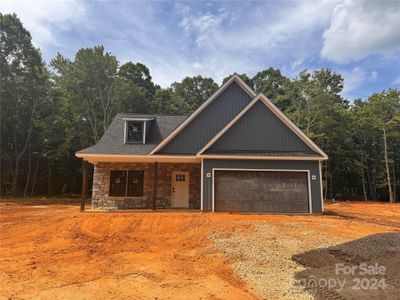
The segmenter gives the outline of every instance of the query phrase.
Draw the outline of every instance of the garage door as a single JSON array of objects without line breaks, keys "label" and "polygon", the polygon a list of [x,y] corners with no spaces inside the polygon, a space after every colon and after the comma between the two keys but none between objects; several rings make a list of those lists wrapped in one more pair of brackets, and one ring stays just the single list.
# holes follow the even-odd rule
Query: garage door
[{"label": "garage door", "polygon": [[215,211],[227,211],[236,212],[240,211],[247,212],[262,212],[285,213],[309,213],[308,184],[306,172],[272,171],[242,171],[216,170],[214,186],[215,191],[214,200],[214,207]]}]

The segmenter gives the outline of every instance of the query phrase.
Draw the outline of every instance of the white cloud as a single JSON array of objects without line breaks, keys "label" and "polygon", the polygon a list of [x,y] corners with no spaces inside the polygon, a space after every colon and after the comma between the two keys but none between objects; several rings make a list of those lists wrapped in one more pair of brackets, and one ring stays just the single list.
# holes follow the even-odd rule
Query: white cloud
[{"label": "white cloud", "polygon": [[400,86],[400,77],[399,77],[395,79],[392,83],[393,86]]},{"label": "white cloud", "polygon": [[209,13],[202,15],[193,15],[187,13],[183,18],[180,24],[186,32],[190,33],[191,32],[196,32],[196,39],[195,39],[197,46],[201,47],[208,39],[214,32],[216,30],[220,29],[222,23],[227,16],[227,14],[223,13],[216,15]]},{"label": "white cloud", "polygon": [[[238,17],[230,11],[227,12],[223,10],[216,13],[207,12],[202,14],[188,9],[183,9],[181,5],[177,11],[182,15],[182,20],[180,24],[185,30],[195,36],[196,40],[198,46],[205,48],[209,47],[220,51],[245,50],[269,50],[279,47],[290,47],[300,40],[304,41],[310,37],[306,35],[319,29],[328,24],[330,15],[330,11],[338,1],[323,1],[313,2],[305,1],[291,4],[277,9],[269,3],[257,8],[259,13],[253,13],[247,14],[243,11],[243,19],[248,20],[239,26],[228,22],[234,23]],[[274,13],[270,14],[273,9]]]},{"label": "white cloud", "polygon": [[361,1],[345,0],[334,8],[331,18],[329,27],[323,34],[324,41],[321,56],[336,63],[347,63],[362,59],[372,54],[386,54],[400,48],[400,1]]},{"label": "white cloud", "polygon": [[369,75],[369,80],[371,81],[375,81],[378,77],[378,72],[376,71],[371,71]]},{"label": "white cloud", "polygon": [[40,48],[44,48],[51,44],[57,44],[57,31],[66,31],[72,26],[80,22],[86,18],[87,14],[87,8],[85,3],[81,0],[58,1],[56,0],[37,0],[33,1],[29,0],[2,0],[0,3],[0,9],[2,13],[16,13],[25,27],[31,32],[33,43]]},{"label": "white cloud", "polygon": [[[181,70],[187,74],[194,72],[213,77],[219,82],[228,74],[235,72],[252,74],[268,66],[277,66],[282,63],[287,64],[292,70],[300,67],[308,58],[317,56],[320,46],[315,43],[315,35],[323,30],[329,24],[330,12],[338,1],[324,1],[312,2],[306,1],[304,2],[282,3],[278,5],[272,5],[270,1],[257,3],[257,9],[249,9],[240,7],[240,9],[221,9],[217,11],[203,11],[195,10],[184,4],[175,5],[175,11],[180,20],[179,24],[187,38],[194,42],[194,49],[190,50],[188,61],[194,57],[201,66],[197,65],[189,64],[189,70]],[[179,56],[181,60],[186,58]]]},{"label": "white cloud", "polygon": [[297,69],[299,67],[303,64],[304,60],[305,59],[300,58],[296,58],[298,59],[295,59],[291,62],[290,67],[293,70]]},{"label": "white cloud", "polygon": [[344,85],[343,89],[342,94],[345,98],[353,98],[351,92],[355,90],[361,86],[366,79],[367,75],[366,71],[360,67],[354,67],[350,72],[346,71],[341,72],[343,76],[344,80]]}]

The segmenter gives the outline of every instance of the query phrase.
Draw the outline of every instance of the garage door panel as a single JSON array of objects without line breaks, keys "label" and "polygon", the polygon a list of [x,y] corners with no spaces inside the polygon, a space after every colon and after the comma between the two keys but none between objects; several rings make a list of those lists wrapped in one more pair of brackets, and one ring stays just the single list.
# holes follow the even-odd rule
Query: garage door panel
[{"label": "garage door panel", "polygon": [[309,211],[307,173],[303,172],[275,171],[225,171],[219,170],[215,172],[215,192],[214,203],[216,211],[246,211],[253,212],[274,212],[289,213],[300,212],[305,213]]}]

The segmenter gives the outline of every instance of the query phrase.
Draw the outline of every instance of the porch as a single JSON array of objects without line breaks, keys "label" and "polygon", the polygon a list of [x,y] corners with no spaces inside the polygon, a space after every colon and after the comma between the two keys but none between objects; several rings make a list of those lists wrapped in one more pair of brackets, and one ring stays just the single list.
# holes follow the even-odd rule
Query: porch
[{"label": "porch", "polygon": [[93,183],[92,206],[93,209],[176,209],[200,209],[201,187],[201,163],[168,163],[140,162],[136,163],[128,162],[99,162],[94,165]]}]

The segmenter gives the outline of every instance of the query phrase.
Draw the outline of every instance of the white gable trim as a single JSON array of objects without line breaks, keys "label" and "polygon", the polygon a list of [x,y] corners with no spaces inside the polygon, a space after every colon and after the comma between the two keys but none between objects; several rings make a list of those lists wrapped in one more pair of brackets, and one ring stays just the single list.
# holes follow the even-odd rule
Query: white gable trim
[{"label": "white gable trim", "polygon": [[149,155],[153,155],[154,154],[161,149],[177,135],[181,131],[198,115],[214,100],[228,87],[234,82],[235,82],[252,98],[256,96],[256,93],[241,79],[239,75],[235,74],[201,105],[183,122],[165,138],[162,142],[152,149]]},{"label": "white gable trim", "polygon": [[256,103],[260,101],[265,105],[290,129],[302,140],[312,149],[322,156],[324,159],[328,159],[328,156],[300,129],[281,111],[263,94],[260,94],[252,100],[246,107],[219,132],[195,155],[200,156],[211,146],[227,131]]}]

